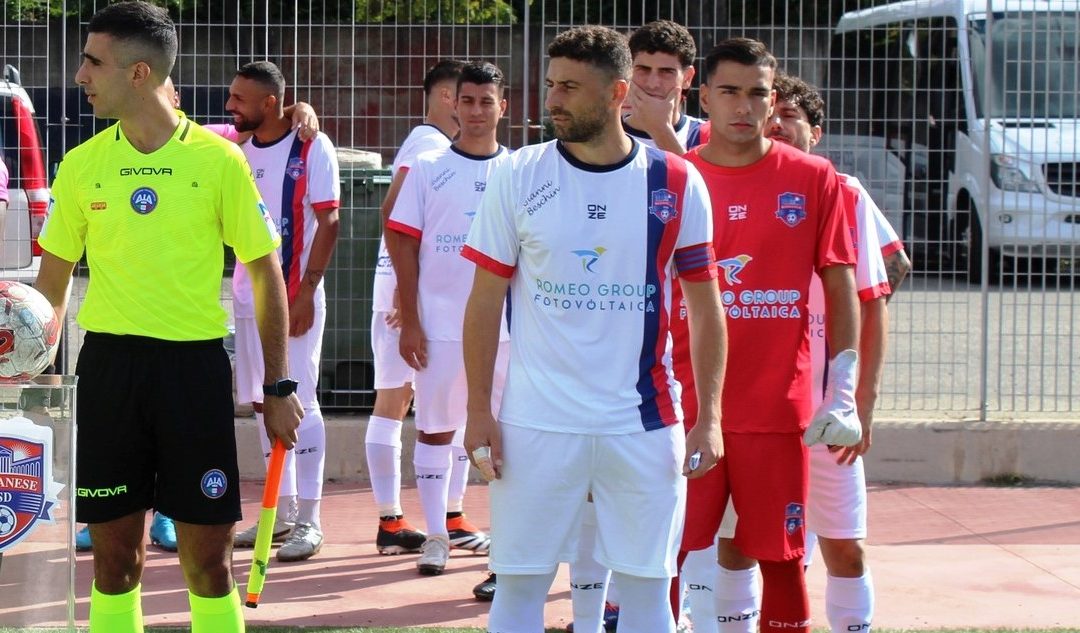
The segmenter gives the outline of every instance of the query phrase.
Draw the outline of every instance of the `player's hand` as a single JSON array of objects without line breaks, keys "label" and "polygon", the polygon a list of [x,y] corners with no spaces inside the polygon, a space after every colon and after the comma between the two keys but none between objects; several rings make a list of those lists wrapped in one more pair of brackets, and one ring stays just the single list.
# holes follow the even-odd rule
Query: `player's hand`
[{"label": "player's hand", "polygon": [[710,421],[700,420],[686,435],[686,456],[684,460],[682,471],[687,478],[697,478],[703,476],[719,462],[724,452],[723,438],[719,421]]},{"label": "player's hand", "polygon": [[302,289],[297,295],[289,306],[289,336],[294,337],[301,336],[307,332],[313,327],[314,321],[314,299],[313,294]]},{"label": "player's hand", "polygon": [[304,414],[303,410],[298,397],[295,393],[285,397],[266,396],[263,403],[264,421],[265,430],[272,443],[275,438],[281,441],[287,450],[291,450],[295,445],[298,439],[297,429]]},{"label": "player's hand", "polygon": [[400,329],[402,321],[400,311],[396,308],[389,312],[388,312],[385,318],[385,323],[393,329]]},{"label": "player's hand", "polygon": [[664,96],[654,96],[649,94],[642,88],[631,81],[628,95],[632,108],[634,125],[655,137],[666,127],[670,127],[672,118],[679,106],[682,92],[680,87],[676,86]]},{"label": "player's hand", "polygon": [[860,443],[862,436],[862,427],[857,410],[855,396],[856,380],[858,364],[858,353],[852,349],[845,349],[830,359],[825,397],[814,414],[803,436],[804,442],[808,447],[818,443],[824,443],[828,445],[855,446]]},{"label": "player's hand", "polygon": [[420,324],[412,324],[402,323],[399,339],[399,352],[403,359],[409,366],[418,371],[425,369],[428,361],[426,336]]},{"label": "player's hand", "polygon": [[464,447],[471,461],[478,469],[488,482],[501,478],[501,471],[503,464],[503,458],[501,440],[501,431],[498,423],[491,414],[490,409],[479,413],[469,412],[464,437]]},{"label": "player's hand", "polygon": [[829,451],[837,455],[837,465],[853,465],[858,457],[866,454],[870,449],[872,442],[872,420],[873,412],[872,408],[864,411],[860,406],[860,419],[862,426],[862,438],[859,443],[851,447],[835,446],[829,446]]},{"label": "player's hand", "polygon": [[294,106],[291,121],[292,123],[291,128],[297,130],[297,135],[302,141],[306,141],[310,140],[316,136],[319,130],[319,122],[314,110],[310,105],[304,102],[297,102]]}]

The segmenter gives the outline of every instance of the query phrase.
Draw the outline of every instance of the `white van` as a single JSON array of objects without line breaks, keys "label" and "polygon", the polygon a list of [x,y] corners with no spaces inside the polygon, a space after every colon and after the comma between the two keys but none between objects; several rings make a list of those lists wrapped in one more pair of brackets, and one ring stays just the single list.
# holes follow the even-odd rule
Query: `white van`
[{"label": "white van", "polygon": [[[948,261],[975,282],[981,279],[985,245],[991,282],[997,280],[1005,265],[1020,259],[1046,260],[1065,269],[1080,260],[1080,151],[1076,146],[1080,119],[1080,3],[1076,0],[911,0],[845,13],[838,22],[830,56],[829,81],[830,121],[839,122],[845,135],[877,137],[907,165],[905,202],[910,240]],[[926,171],[924,178],[917,177],[918,166]]]},{"label": "white van", "polygon": [[20,84],[17,70],[7,64],[0,82],[0,160],[4,160],[9,176],[9,198],[7,210],[3,217],[4,224],[3,239],[0,243],[0,279],[33,282],[36,277],[41,252],[37,239],[48,212],[49,196],[44,153],[30,98]]}]

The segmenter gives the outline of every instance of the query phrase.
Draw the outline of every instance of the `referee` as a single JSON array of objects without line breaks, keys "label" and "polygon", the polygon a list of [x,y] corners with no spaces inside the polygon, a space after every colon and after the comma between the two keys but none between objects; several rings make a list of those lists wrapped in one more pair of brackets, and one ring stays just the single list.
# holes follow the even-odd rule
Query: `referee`
[{"label": "referee", "polygon": [[265,365],[265,423],[268,434],[292,448],[302,411],[286,373],[287,306],[276,248],[280,240],[261,200],[241,150],[175,112],[160,89],[173,66],[177,49],[176,29],[165,10],[143,2],[121,2],[104,7],[92,17],[76,82],[85,92],[97,118],[119,120],[66,155],[54,183],[50,217],[40,239],[44,252],[36,286],[64,317],[72,269],[85,250],[91,278],[77,319],[86,334],[77,365],[79,406],[76,487],[76,520],[91,524],[94,564],[89,626],[92,633],[142,632],[140,581],[145,559],[143,540],[145,513],[151,506],[176,520],[180,560],[189,593],[193,633],[230,633],[244,631],[239,598],[231,572],[232,531],[241,516],[229,362],[222,344],[227,316],[220,302],[224,243],[231,245],[251,275]]}]

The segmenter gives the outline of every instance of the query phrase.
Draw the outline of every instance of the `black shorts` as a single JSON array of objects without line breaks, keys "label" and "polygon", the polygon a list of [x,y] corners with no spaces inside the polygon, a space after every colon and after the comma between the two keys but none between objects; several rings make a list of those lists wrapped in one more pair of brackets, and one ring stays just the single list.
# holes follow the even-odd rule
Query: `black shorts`
[{"label": "black shorts", "polygon": [[87,333],[77,364],[77,421],[76,517],[79,522],[96,523],[117,519],[136,511],[153,508],[181,522],[209,525],[233,523],[241,518],[230,365],[222,340],[175,342],[143,337]]}]

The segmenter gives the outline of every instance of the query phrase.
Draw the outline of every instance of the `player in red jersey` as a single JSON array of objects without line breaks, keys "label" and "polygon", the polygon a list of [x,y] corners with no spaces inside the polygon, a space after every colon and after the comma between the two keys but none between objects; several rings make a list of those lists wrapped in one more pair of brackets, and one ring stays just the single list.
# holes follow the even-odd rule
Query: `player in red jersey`
[{"label": "player in red jersey", "polygon": [[[719,280],[731,332],[731,352],[723,393],[725,455],[718,468],[690,485],[683,551],[704,549],[712,544],[729,495],[740,518],[734,539],[720,539],[721,579],[716,592],[720,601],[728,598],[723,589],[727,574],[739,574],[759,560],[764,582],[761,631],[809,631],[809,607],[802,566],[807,480],[807,443],[856,444],[862,436],[854,406],[858,314],[853,269],[855,258],[838,177],[829,162],[764,138],[764,132],[775,98],[772,86],[776,61],[761,42],[740,38],[721,42],[706,57],[702,100],[713,121],[709,142],[686,155],[706,179],[713,205],[715,249],[721,274]],[[830,369],[831,391],[817,412],[811,415],[808,322],[808,298],[811,275],[816,270],[824,281],[827,311],[826,336],[834,353]],[[684,380],[684,402],[693,402],[691,380]],[[676,350],[678,364],[688,367],[685,349]],[[739,621],[752,626],[755,613],[748,613]]]}]

